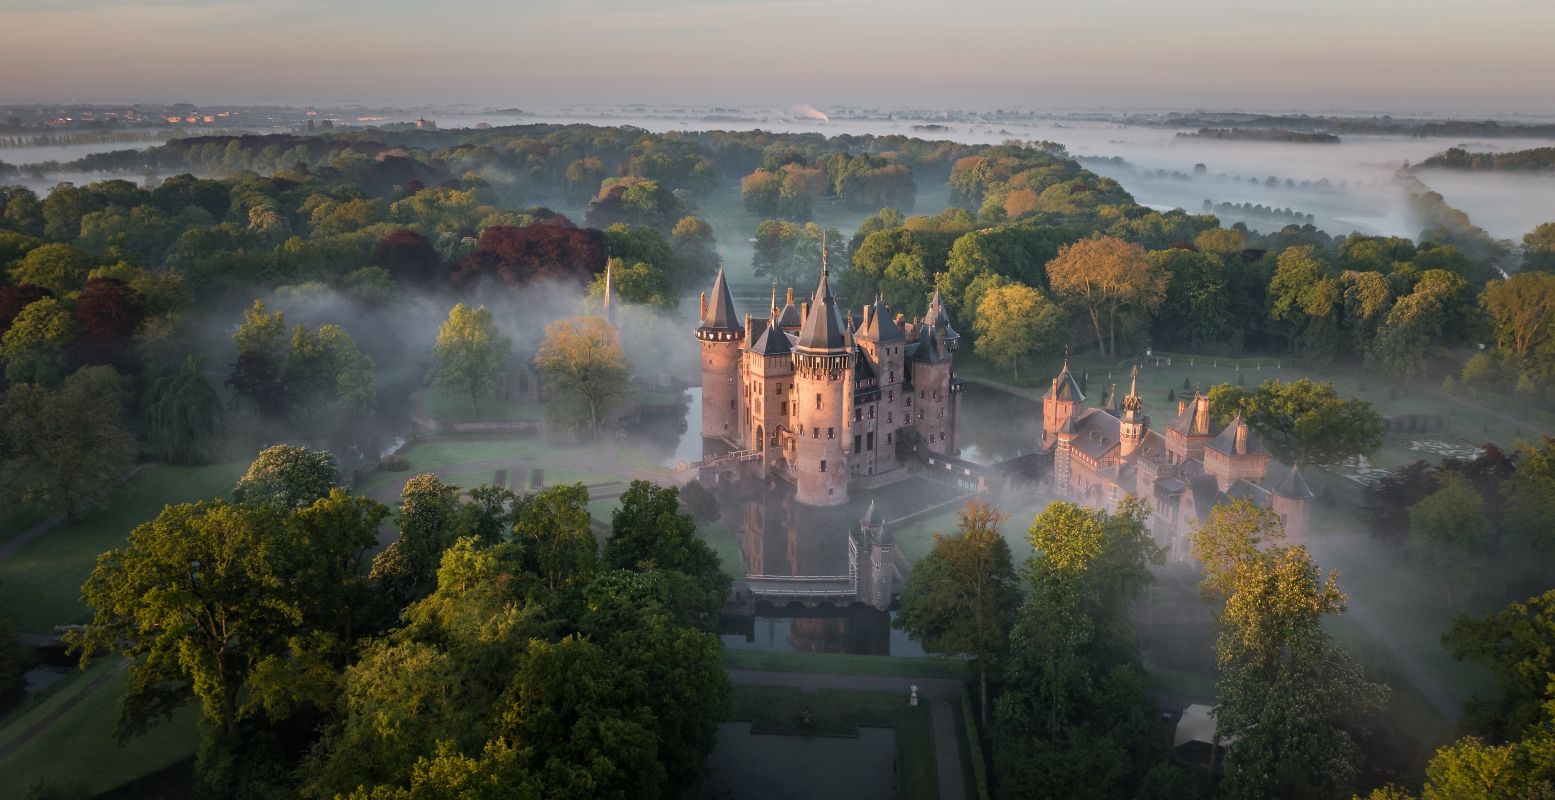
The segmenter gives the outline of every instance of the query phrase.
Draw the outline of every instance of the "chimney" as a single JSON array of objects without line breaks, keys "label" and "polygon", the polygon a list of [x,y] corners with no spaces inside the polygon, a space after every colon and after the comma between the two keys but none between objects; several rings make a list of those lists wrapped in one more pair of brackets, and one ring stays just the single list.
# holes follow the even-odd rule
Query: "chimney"
[{"label": "chimney", "polygon": [[705,320],[707,315],[707,301],[706,292],[704,291],[700,293],[699,306],[699,320]]},{"label": "chimney", "polygon": [[753,343],[752,328],[752,318],[750,313],[746,313],[744,319],[745,341],[748,346]]},{"label": "chimney", "polygon": [[1186,400],[1180,399],[1178,401],[1178,417],[1182,416],[1186,410]]},{"label": "chimney", "polygon": [[1209,431],[1209,408],[1207,399],[1200,394],[1195,395],[1196,410],[1194,424],[1194,432],[1198,434],[1207,434]]},{"label": "chimney", "polygon": [[786,291],[786,302],[788,305],[792,305],[794,301],[794,291],[792,287],[788,287]]},{"label": "chimney", "polygon": [[1246,439],[1247,427],[1243,424],[1239,417],[1235,437],[1234,452],[1239,455],[1245,455],[1247,452],[1247,443]]},{"label": "chimney", "polygon": [[800,323],[803,328],[806,324],[808,319],[809,307],[809,303],[805,302],[800,305],[801,318]]}]

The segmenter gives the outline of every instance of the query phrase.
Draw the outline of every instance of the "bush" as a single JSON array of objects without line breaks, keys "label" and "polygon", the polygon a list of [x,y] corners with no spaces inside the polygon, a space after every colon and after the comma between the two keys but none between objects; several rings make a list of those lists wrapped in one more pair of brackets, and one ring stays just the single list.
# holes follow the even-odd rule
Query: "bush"
[{"label": "bush", "polygon": [[713,492],[709,490],[696,480],[692,480],[680,490],[680,500],[682,509],[697,522],[711,522],[718,518],[720,509],[718,501]]},{"label": "bush", "polygon": [[411,466],[407,457],[401,454],[395,453],[383,457],[377,464],[377,470],[385,472],[402,472],[410,470]]}]

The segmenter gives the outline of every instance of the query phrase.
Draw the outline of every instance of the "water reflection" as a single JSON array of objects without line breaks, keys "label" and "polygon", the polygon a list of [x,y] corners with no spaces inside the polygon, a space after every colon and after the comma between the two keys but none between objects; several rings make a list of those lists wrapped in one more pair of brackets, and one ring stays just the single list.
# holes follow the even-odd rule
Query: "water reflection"
[{"label": "water reflection", "polygon": [[727,618],[722,621],[720,633],[724,646],[729,649],[923,657],[925,653],[919,644],[891,626],[897,614],[864,607],[826,608],[783,611],[781,615],[758,616],[751,618]]}]

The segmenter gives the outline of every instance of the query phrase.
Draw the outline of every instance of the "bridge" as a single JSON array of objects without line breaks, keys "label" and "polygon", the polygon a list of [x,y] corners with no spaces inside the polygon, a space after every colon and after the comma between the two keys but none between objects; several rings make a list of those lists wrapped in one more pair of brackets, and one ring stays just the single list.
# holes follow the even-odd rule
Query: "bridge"
[{"label": "bridge", "polygon": [[762,458],[763,451],[759,449],[749,449],[729,452],[694,462],[680,462],[677,467],[677,471],[684,472],[696,469],[715,469],[722,466],[759,460]]},{"label": "bridge", "polygon": [[848,575],[830,576],[798,576],[748,575],[735,586],[735,591],[744,594],[739,603],[749,608],[762,601],[781,607],[794,603],[811,606],[827,603],[843,606],[853,603],[858,597],[857,577]]}]

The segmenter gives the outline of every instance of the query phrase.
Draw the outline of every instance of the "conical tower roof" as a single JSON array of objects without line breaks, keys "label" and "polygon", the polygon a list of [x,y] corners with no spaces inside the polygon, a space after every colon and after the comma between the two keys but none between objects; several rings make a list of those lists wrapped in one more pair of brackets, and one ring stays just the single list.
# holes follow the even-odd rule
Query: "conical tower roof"
[{"label": "conical tower roof", "polygon": [[1073,402],[1084,402],[1085,396],[1069,369],[1066,356],[1059,374],[1055,379],[1052,387],[1045,397],[1050,397],[1060,401]]},{"label": "conical tower roof", "polygon": [[743,330],[743,324],[735,309],[723,266],[721,262],[701,323],[700,329],[725,331],[734,330]]},{"label": "conical tower roof", "polygon": [[1314,496],[1299,469],[1299,465],[1293,465],[1289,473],[1274,490],[1277,495],[1294,499],[1308,499]]},{"label": "conical tower roof", "polygon": [[889,308],[878,294],[873,304],[866,308],[866,317],[857,334],[859,338],[877,342],[882,342],[900,340],[904,338],[904,334],[892,319]]},{"label": "conical tower roof", "polygon": [[797,342],[799,348],[812,351],[845,351],[848,345],[847,328],[829,285],[829,278],[825,265],[823,249],[823,270],[811,305]]}]

